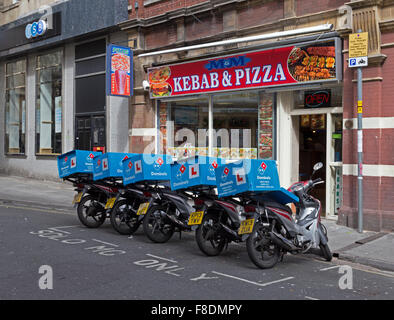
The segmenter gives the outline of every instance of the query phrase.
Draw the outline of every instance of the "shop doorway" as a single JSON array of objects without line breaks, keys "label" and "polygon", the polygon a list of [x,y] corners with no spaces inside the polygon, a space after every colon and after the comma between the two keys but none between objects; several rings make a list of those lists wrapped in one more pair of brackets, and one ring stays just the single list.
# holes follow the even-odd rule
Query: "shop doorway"
[{"label": "shop doorway", "polygon": [[[326,160],[327,144],[327,128],[326,121],[327,119],[326,114],[314,114],[310,115],[301,115],[299,118],[299,178],[300,181],[308,180],[311,176],[314,164],[318,162],[323,162],[323,168],[318,171],[313,177],[314,179],[319,178],[325,181],[326,179],[326,171],[327,165]],[[324,183],[316,186],[310,193],[314,197],[315,197],[321,201],[322,209],[322,214],[325,215],[326,201],[326,184]]]},{"label": "shop doorway", "polygon": [[81,150],[100,151],[105,152],[105,142],[106,138],[105,131],[105,115],[91,115],[87,116],[76,116],[76,139],[75,143],[76,149]]}]

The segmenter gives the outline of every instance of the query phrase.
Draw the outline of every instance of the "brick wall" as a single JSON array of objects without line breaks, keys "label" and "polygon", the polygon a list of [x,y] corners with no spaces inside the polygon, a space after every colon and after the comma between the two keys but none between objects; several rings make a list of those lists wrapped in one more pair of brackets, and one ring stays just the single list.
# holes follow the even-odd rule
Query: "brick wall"
[{"label": "brick wall", "polygon": [[[142,19],[143,18],[147,18],[156,16],[172,11],[179,9],[186,8],[200,3],[207,2],[207,0],[165,0],[154,2],[148,5],[144,5],[145,0],[130,0],[129,3],[132,7],[132,9],[129,14],[130,19],[138,18]],[[135,9],[135,2],[138,2],[138,10]]]},{"label": "brick wall", "polygon": [[295,3],[296,11],[296,15],[299,16],[307,15],[313,13],[335,9],[336,9],[341,6],[348,2],[349,1],[339,0],[318,0],[320,1],[312,0],[296,0],[296,5]]},{"label": "brick wall", "polygon": [[256,26],[275,21],[284,18],[284,10],[283,1],[275,1],[269,2],[258,1],[254,2],[249,2],[238,10],[238,25],[240,29],[247,28],[247,27]]},{"label": "brick wall", "polygon": [[223,19],[222,14],[215,13],[210,13],[209,15],[199,16],[188,18],[185,22],[185,40],[190,41],[195,40],[214,35],[223,31]]},{"label": "brick wall", "polygon": [[172,43],[175,43],[177,39],[176,38],[176,32],[177,34],[176,25],[174,24],[169,24],[164,29],[162,25],[154,26],[148,29],[145,34],[145,47],[146,49],[150,49],[158,47],[166,46]]},{"label": "brick wall", "polygon": [[[388,57],[384,62],[372,62],[369,67],[363,69],[363,119],[371,118],[394,117],[394,81],[393,77],[394,69],[394,62],[390,59],[394,54],[394,47],[382,47],[382,53]],[[377,176],[363,176],[363,229],[377,231],[394,229],[394,212],[392,205],[394,198],[394,177],[380,176],[380,172],[372,173]],[[394,136],[394,128],[379,128],[379,123],[375,120],[376,128],[363,128],[363,165],[394,165],[394,150],[393,146]],[[358,177],[353,175],[343,175],[343,205],[339,213],[339,223],[355,228],[358,226]],[[357,118],[357,81],[357,73],[356,69],[347,68],[347,60],[348,56],[347,52],[344,56],[344,88],[343,93],[344,119]],[[357,154],[357,125],[352,129],[345,129],[343,133],[343,163],[355,165],[358,161]],[[394,32],[382,33],[382,44],[394,42]],[[344,40],[344,49],[348,48],[348,41]]]}]

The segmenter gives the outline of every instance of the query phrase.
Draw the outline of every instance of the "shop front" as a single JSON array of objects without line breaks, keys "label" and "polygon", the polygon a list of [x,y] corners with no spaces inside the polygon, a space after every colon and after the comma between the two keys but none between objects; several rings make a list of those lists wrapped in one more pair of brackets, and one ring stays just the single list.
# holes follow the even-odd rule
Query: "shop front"
[{"label": "shop front", "polygon": [[[127,132],[128,100],[106,96],[106,51],[109,43],[127,41],[127,36],[118,30],[117,23],[127,18],[127,1],[121,0],[115,1],[123,11],[114,11],[110,3],[97,7],[92,7],[87,0],[55,3],[44,16],[38,10],[0,28],[0,122],[5,124],[0,127],[0,171],[10,174],[42,178],[57,179],[56,157],[75,148],[85,150],[100,150],[127,151],[128,145],[127,137],[118,139],[122,132]],[[122,122],[116,119],[127,119]]]},{"label": "shop front", "polygon": [[335,175],[341,176],[340,169],[341,165],[342,91],[341,81],[342,63],[340,38],[334,37],[318,41],[289,43],[241,52],[236,54],[152,67],[148,71],[150,90],[150,98],[155,102],[157,113],[157,151],[166,153],[176,157],[188,155],[206,155],[230,159],[272,159],[277,160],[282,186],[289,187],[293,182],[309,178],[314,163],[321,161],[326,169],[321,172],[326,183],[321,190],[316,190],[316,196],[322,199],[327,216],[335,214],[334,195]]}]

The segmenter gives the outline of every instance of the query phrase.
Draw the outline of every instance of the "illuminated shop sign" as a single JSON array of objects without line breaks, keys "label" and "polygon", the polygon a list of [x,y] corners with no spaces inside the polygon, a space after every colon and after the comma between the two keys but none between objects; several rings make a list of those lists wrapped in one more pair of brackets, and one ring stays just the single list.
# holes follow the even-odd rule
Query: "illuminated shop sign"
[{"label": "illuminated shop sign", "polygon": [[305,107],[312,108],[326,107],[330,107],[331,105],[331,91],[329,90],[321,90],[317,91],[311,91],[305,92],[304,97],[304,103]]},{"label": "illuminated shop sign", "polygon": [[148,69],[148,74],[151,91],[151,98],[155,98],[204,93],[278,86],[303,84],[314,82],[336,81],[341,79],[341,58],[338,39],[333,39],[306,45],[294,45],[266,50],[191,62],[158,67]]}]

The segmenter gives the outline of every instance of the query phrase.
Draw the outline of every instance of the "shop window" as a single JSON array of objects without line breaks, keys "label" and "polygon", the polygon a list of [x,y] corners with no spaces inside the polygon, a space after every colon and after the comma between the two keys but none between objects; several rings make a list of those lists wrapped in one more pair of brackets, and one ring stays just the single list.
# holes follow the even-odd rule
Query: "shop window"
[{"label": "shop window", "polygon": [[258,113],[259,98],[258,93],[252,92],[238,93],[214,96],[213,101],[213,124],[214,134],[212,148],[213,146],[213,156],[217,157],[237,159],[238,158],[257,158]]},{"label": "shop window", "polygon": [[236,159],[254,159],[258,158],[269,159],[274,159],[274,95],[254,92],[244,92],[231,94],[214,96],[213,101],[213,126],[216,135],[213,139],[213,154],[218,157]]},{"label": "shop window", "polygon": [[[195,99],[189,98],[190,99],[180,100],[168,103],[160,103],[159,108],[159,121],[160,131],[164,139],[162,143],[166,152],[176,157],[196,155],[208,155],[208,138],[209,98],[199,98]],[[171,125],[167,126],[167,121],[171,121]]]},{"label": "shop window", "polygon": [[[168,102],[159,101],[158,106],[159,125],[161,136],[159,145],[160,151],[176,156],[209,155],[230,159],[255,159],[259,158],[274,159],[274,95],[255,92],[244,92],[231,94],[215,95],[206,97],[190,98]],[[212,123],[210,128],[210,118]]]},{"label": "shop window", "polygon": [[63,51],[57,51],[49,54],[37,56],[36,77],[37,88],[36,105],[36,150],[37,154],[60,154],[62,150],[62,63]]},{"label": "shop window", "polygon": [[5,152],[8,154],[25,154],[26,107],[25,91],[26,61],[25,59],[12,62],[6,64],[6,77],[5,118],[6,122],[5,129]]}]

